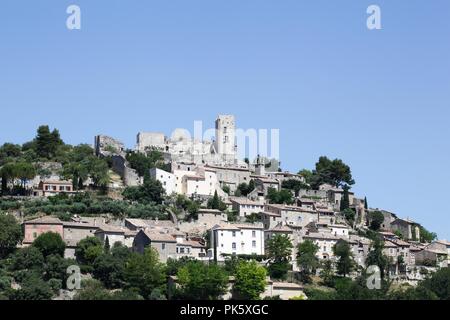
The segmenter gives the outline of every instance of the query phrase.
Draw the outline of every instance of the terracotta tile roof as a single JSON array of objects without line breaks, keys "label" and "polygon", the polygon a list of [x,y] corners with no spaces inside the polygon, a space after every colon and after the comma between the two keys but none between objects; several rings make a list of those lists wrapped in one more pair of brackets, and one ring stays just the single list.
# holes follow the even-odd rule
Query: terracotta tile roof
[{"label": "terracotta tile roof", "polygon": [[397,248],[398,246],[394,243],[388,240],[385,240],[384,243],[384,247],[387,248]]},{"label": "terracotta tile roof", "polygon": [[59,219],[54,217],[47,216],[43,216],[45,217],[42,217],[30,220],[24,222],[24,224],[61,224],[62,226],[63,222]]},{"label": "terracotta tile roof", "polygon": [[169,228],[171,227],[175,227],[174,223],[172,221],[168,220],[158,220],[144,219],[139,219],[129,218],[124,220],[136,227],[140,228],[151,227],[165,227]]},{"label": "terracotta tile roof", "polygon": [[60,180],[45,180],[41,181],[42,183],[46,184],[50,184],[67,185],[71,185],[72,187],[72,181]]},{"label": "terracotta tile roof", "polygon": [[265,215],[270,216],[280,217],[281,215],[277,213],[264,211],[265,212],[260,212],[261,215]]},{"label": "terracotta tile roof", "polygon": [[80,222],[63,222],[64,227],[77,228],[84,228],[93,229],[97,229],[99,228],[101,224],[97,224]]},{"label": "terracotta tile roof", "polygon": [[342,239],[330,233],[318,232],[310,232],[309,234],[305,235],[304,234],[304,238],[317,239],[334,240],[338,240]]},{"label": "terracotta tile roof", "polygon": [[153,231],[147,230],[143,231],[142,231],[151,241],[156,242],[167,242],[176,243],[176,239],[170,234],[166,233],[161,233]]},{"label": "terracotta tile roof", "polygon": [[276,226],[266,231],[275,232],[287,232],[291,233],[293,232],[292,229],[285,225],[277,224]]},{"label": "terracotta tile roof", "polygon": [[217,209],[212,209],[202,208],[198,210],[198,213],[201,214],[222,214],[222,211],[221,211]]},{"label": "terracotta tile roof", "polygon": [[121,233],[125,234],[125,232],[129,230],[127,228],[112,225],[102,224],[98,229],[96,232],[97,233],[103,232],[108,233]]},{"label": "terracotta tile roof", "polygon": [[255,201],[254,201],[244,197],[229,197],[229,200],[232,202],[238,203],[240,205],[252,205],[259,206],[263,206],[265,205],[259,202]]}]

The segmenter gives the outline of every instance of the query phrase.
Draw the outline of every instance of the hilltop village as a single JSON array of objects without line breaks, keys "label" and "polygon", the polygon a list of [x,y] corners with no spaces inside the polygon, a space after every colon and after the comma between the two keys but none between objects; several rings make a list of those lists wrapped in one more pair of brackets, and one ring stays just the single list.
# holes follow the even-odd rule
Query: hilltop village
[{"label": "hilltop village", "polygon": [[[0,201],[0,297],[7,299],[338,299],[443,299],[445,294],[435,291],[436,275],[447,272],[450,259],[450,242],[438,239],[418,222],[401,215],[372,206],[365,195],[355,195],[350,188],[355,184],[349,167],[340,159],[320,158],[313,170],[303,169],[295,173],[282,171],[277,160],[259,156],[254,159],[238,159],[235,133],[236,125],[234,115],[218,115],[215,125],[216,132],[214,141],[201,141],[188,137],[179,129],[170,137],[158,132],[139,132],[134,149],[127,149],[124,144],[113,137],[102,135],[95,136],[94,145],[69,146],[62,141],[58,131],[41,125],[34,140],[22,145],[6,143],[0,148],[0,171],[2,190]],[[80,267],[81,286],[70,291],[66,269],[74,265]],[[366,285],[369,277],[379,277],[380,287]]]}]

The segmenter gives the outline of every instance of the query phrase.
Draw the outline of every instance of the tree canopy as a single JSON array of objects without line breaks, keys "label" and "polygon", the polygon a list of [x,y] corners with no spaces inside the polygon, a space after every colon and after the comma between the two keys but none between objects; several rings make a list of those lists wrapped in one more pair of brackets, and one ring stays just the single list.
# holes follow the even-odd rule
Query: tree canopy
[{"label": "tree canopy", "polygon": [[266,281],[266,269],[258,264],[256,261],[250,261],[240,260],[236,267],[234,274],[235,274],[234,294],[236,298],[246,300],[260,300],[260,294],[265,291]]},{"label": "tree canopy", "polygon": [[5,258],[9,254],[14,251],[17,245],[23,238],[21,226],[18,222],[12,215],[8,215],[0,213],[0,259]]}]

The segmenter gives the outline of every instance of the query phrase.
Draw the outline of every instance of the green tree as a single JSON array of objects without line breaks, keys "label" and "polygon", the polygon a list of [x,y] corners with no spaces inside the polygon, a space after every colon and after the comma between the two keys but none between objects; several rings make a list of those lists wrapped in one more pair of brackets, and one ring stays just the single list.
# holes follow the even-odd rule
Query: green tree
[{"label": "green tree", "polygon": [[384,255],[383,251],[384,247],[383,241],[378,237],[374,237],[371,247],[367,255],[366,260],[366,265],[368,266],[375,265],[379,267],[380,271],[380,275],[383,280],[385,275],[385,274],[388,268],[389,262],[388,258]]},{"label": "green tree", "polygon": [[333,248],[334,253],[337,258],[336,268],[338,274],[345,277],[351,273],[355,268],[355,264],[349,243],[347,241],[341,240],[336,243]]},{"label": "green tree", "polygon": [[316,190],[320,185],[325,183],[330,184],[336,187],[340,187],[346,185],[352,185],[355,183],[352,177],[351,170],[349,166],[345,164],[342,160],[338,159],[331,160],[324,156],[322,156],[316,164],[316,165],[311,178],[312,186]]},{"label": "green tree", "polygon": [[284,189],[278,191],[274,188],[269,188],[268,190],[267,199],[269,199],[269,202],[273,204],[286,204],[291,205],[294,201],[293,196],[291,191]]},{"label": "green tree", "polygon": [[54,294],[52,288],[47,283],[37,276],[30,274],[21,284],[21,288],[18,290],[12,290],[11,300],[50,300]]},{"label": "green tree", "polygon": [[76,295],[74,296],[74,300],[113,300],[111,293],[105,289],[101,282],[95,279],[90,279],[82,281],[81,286],[82,289],[77,291]]},{"label": "green tree", "polygon": [[108,288],[121,288],[124,284],[124,261],[114,258],[111,254],[107,253],[103,253],[94,260],[93,267],[93,274],[95,278],[101,281]]},{"label": "green tree", "polygon": [[256,261],[245,261],[241,260],[238,264],[235,271],[235,283],[233,288],[235,296],[239,299],[248,300],[260,300],[260,294],[265,291],[266,281],[266,269],[258,264]]},{"label": "green tree", "polygon": [[343,188],[343,196],[340,205],[340,210],[341,212],[345,210],[350,208],[349,191],[349,187],[345,185]]},{"label": "green tree", "polygon": [[0,212],[0,259],[4,258],[9,254],[14,251],[18,243],[22,241],[23,237],[21,227],[15,218],[11,215],[1,214]]},{"label": "green tree", "polygon": [[151,247],[145,248],[144,254],[132,253],[126,263],[124,273],[124,278],[128,288],[135,288],[139,289],[139,293],[145,298],[149,297],[154,289],[158,289],[164,292],[166,283],[165,272],[165,266],[159,262],[157,250]]},{"label": "green tree", "polygon": [[407,301],[416,300],[439,300],[436,294],[432,291],[420,285],[416,287],[407,286],[407,288],[403,287],[396,289],[390,291],[387,296],[388,300],[409,300]]},{"label": "green tree", "polygon": [[46,257],[44,265],[44,277],[43,275],[44,280],[48,281],[51,279],[59,279],[65,284],[68,276],[67,269],[70,265],[74,265],[76,262],[71,259],[65,259],[59,255],[54,254]]},{"label": "green tree", "polygon": [[42,253],[44,257],[51,255],[55,255],[64,256],[65,247],[65,243],[62,238],[60,234],[52,232],[47,232],[38,236],[34,241],[32,245],[38,249]]},{"label": "green tree", "polygon": [[29,163],[21,161],[23,162],[17,162],[16,167],[15,178],[16,178],[20,179],[22,183],[22,187],[25,188],[25,183],[26,185],[27,181],[33,179],[36,175],[36,171],[33,165]]},{"label": "green tree", "polygon": [[13,162],[9,162],[2,166],[0,170],[0,174],[2,179],[2,195],[7,194],[8,188],[8,182],[14,179],[17,175],[17,168],[15,163]]},{"label": "green tree", "polygon": [[419,231],[420,239],[419,239],[423,244],[423,242],[427,242],[429,243],[437,239],[437,234],[433,232],[431,232],[425,229],[423,226],[419,225]]},{"label": "green tree", "polygon": [[333,285],[334,275],[334,269],[333,262],[329,259],[325,259],[327,260],[322,261],[321,266],[320,276],[323,284],[330,287]]},{"label": "green tree", "polygon": [[282,182],[282,188],[294,191],[296,196],[298,196],[300,190],[305,189],[305,190],[309,189],[309,185],[308,185],[303,182],[299,180],[294,179],[290,179]]},{"label": "green tree", "polygon": [[127,152],[126,158],[129,163],[131,168],[136,170],[137,173],[140,177],[144,177],[149,171],[151,169],[156,167],[164,170],[167,169],[164,164],[164,159],[162,153],[156,150],[152,150],[146,154],[138,152]]},{"label": "green tree", "polygon": [[226,293],[228,284],[228,276],[225,270],[221,267],[215,264],[208,265],[198,261],[192,261],[194,262],[189,262],[184,266],[179,269],[177,274],[179,286],[176,296],[178,298],[190,300],[217,300]]},{"label": "green tree", "polygon": [[384,221],[384,215],[379,211],[371,211],[373,212],[369,212],[368,217],[370,222],[369,227],[370,229],[374,231],[378,231]]},{"label": "green tree", "polygon": [[253,213],[247,216],[246,217],[246,222],[249,223],[255,223],[261,220],[260,219],[260,218],[258,214],[257,213]]},{"label": "green tree", "polygon": [[75,254],[77,261],[85,267],[87,272],[92,270],[92,266],[96,258],[98,258],[104,251],[103,246],[100,240],[96,237],[89,237],[80,241],[77,246],[75,250]]},{"label": "green tree", "polygon": [[10,143],[4,143],[0,148],[0,165],[2,165],[5,160],[9,158],[16,158],[20,157],[22,153],[21,146],[19,145],[14,144]]},{"label": "green tree", "polygon": [[45,260],[40,250],[32,246],[24,248],[22,248],[16,251],[12,257],[11,262],[11,268],[13,271],[24,270],[37,270],[41,271]]},{"label": "green tree", "polygon": [[312,273],[313,275],[319,266],[319,261],[316,255],[318,251],[318,247],[315,243],[308,239],[304,241],[298,245],[297,256],[297,264],[300,270],[301,277],[304,282],[310,282]]},{"label": "green tree", "polygon": [[269,273],[272,278],[279,279],[283,279],[285,278],[290,267],[290,263],[293,245],[290,239],[287,235],[283,235],[277,234],[267,241],[266,246],[266,255],[268,259],[268,267]]},{"label": "green tree", "polygon": [[443,268],[434,273],[431,277],[423,281],[420,285],[421,288],[428,290],[434,293],[439,299],[444,300],[450,300],[450,268],[446,267],[448,268]]},{"label": "green tree", "polygon": [[350,225],[353,225],[355,218],[356,214],[354,209],[346,208],[348,209],[343,210],[342,214],[343,214],[345,218]]},{"label": "green tree", "polygon": [[255,183],[253,179],[249,181],[249,184],[245,183],[242,183],[237,186],[238,196],[245,196],[245,197],[252,192],[255,188]]},{"label": "green tree", "polygon": [[212,209],[216,209],[218,210],[220,206],[220,198],[218,196],[217,191],[215,191],[214,194],[213,198],[208,201],[208,208]]},{"label": "green tree", "polygon": [[93,267],[93,274],[95,278],[101,280],[104,285],[108,288],[120,288],[124,287],[126,283],[124,279],[124,272],[126,263],[131,254],[128,248],[124,246],[119,243],[115,243],[111,250],[99,256],[94,260]]},{"label": "green tree", "polygon": [[159,204],[160,204],[164,201],[165,191],[160,181],[153,179],[147,179],[142,186],[135,186],[126,188],[123,193],[124,198],[128,200],[135,201],[143,203],[153,202]]},{"label": "green tree", "polygon": [[315,183],[314,182],[315,177],[312,171],[311,170],[303,169],[299,171],[298,174],[304,178],[307,185],[309,186]]},{"label": "green tree", "polygon": [[60,137],[59,131],[55,128],[51,133],[47,124],[39,127],[37,131],[37,135],[35,139],[35,143],[36,151],[37,155],[42,158],[50,159],[55,156],[58,147],[64,144]]},{"label": "green tree", "polygon": [[92,158],[89,164],[89,173],[93,181],[94,185],[94,187],[98,188],[103,189],[103,190],[107,188],[110,182],[109,168],[107,163],[102,159],[98,158]]}]

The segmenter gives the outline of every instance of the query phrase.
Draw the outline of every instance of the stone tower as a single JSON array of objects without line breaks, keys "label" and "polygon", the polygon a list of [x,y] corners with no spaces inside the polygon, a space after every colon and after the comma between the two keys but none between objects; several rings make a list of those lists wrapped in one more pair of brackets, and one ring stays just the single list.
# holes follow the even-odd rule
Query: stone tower
[{"label": "stone tower", "polygon": [[265,160],[259,155],[258,154],[255,166],[255,174],[260,176],[264,176],[266,175],[265,166]]},{"label": "stone tower", "polygon": [[228,161],[236,158],[235,129],[235,120],[233,115],[219,115],[215,122],[216,138],[216,150],[219,155],[221,155],[224,161]]}]

